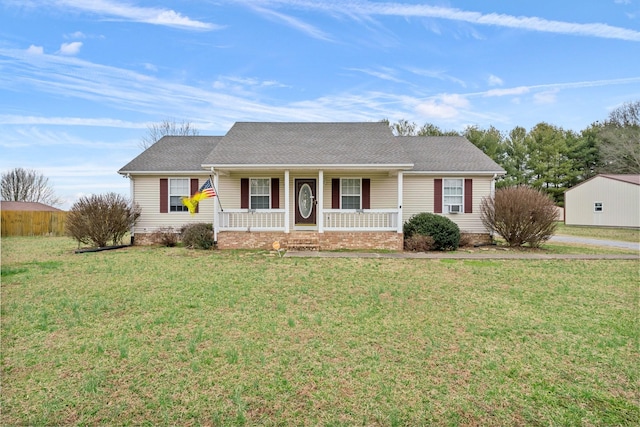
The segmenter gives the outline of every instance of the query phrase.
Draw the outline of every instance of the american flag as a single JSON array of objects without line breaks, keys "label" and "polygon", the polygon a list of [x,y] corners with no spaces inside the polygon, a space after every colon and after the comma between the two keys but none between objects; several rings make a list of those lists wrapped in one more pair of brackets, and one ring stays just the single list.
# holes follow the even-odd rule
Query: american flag
[{"label": "american flag", "polygon": [[216,196],[216,193],[214,189],[210,179],[206,179],[208,180],[200,187],[199,192],[202,193],[205,198],[214,197]]}]

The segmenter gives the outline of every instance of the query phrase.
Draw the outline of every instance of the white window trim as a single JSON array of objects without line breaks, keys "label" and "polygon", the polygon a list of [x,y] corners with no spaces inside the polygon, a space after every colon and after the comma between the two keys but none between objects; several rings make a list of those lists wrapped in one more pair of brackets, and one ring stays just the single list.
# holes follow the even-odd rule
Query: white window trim
[{"label": "white window trim", "polygon": [[[253,211],[263,211],[270,210],[272,205],[271,194],[271,177],[249,177],[249,209]],[[268,208],[254,208],[252,205],[252,196],[259,196],[264,197],[264,194],[252,194],[252,186],[251,184],[253,180],[268,180],[268,197],[269,199],[268,204]]]},{"label": "white window trim", "polygon": [[[596,201],[595,203],[594,201],[594,213],[602,213],[604,209],[603,202]],[[599,205],[599,210],[597,209],[597,205]]]},{"label": "white window trim", "polygon": [[[176,205],[179,206],[183,206],[184,210],[172,210],[171,197],[191,197],[191,177],[172,177],[174,178],[169,177],[168,180],[168,212],[171,213],[181,214],[182,213],[188,213],[188,209],[183,205]],[[171,182],[171,181],[175,180],[187,180],[187,194],[172,194],[171,189],[172,189]]]},{"label": "white window trim", "polygon": [[[362,210],[362,178],[358,178],[354,177],[350,178],[348,177],[346,178],[340,178],[340,209],[344,209],[343,206],[343,180],[359,180],[359,208],[352,208],[348,210]],[[355,194],[351,194],[349,195],[345,195],[348,196],[355,196]]]},{"label": "white window trim", "polygon": [[[450,207],[455,205],[445,203],[445,197],[448,197],[445,193],[445,180],[457,180],[461,181],[462,194],[461,195],[460,211],[457,213],[465,213],[464,207],[465,205],[465,179],[458,177],[446,177],[448,178],[443,178],[442,183],[442,204],[444,213],[451,214]],[[451,197],[453,196],[448,196]],[[454,196],[457,197],[459,196]]]}]

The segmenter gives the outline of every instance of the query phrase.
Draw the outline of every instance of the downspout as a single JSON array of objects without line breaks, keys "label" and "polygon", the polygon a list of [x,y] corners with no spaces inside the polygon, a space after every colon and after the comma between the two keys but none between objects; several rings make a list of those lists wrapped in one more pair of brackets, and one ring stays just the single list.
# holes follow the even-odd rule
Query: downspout
[{"label": "downspout", "polygon": [[[497,176],[497,174],[494,174],[490,185],[490,197],[495,200],[495,188]],[[490,235],[491,242],[494,242],[494,231],[492,228],[489,233]]]},{"label": "downspout", "polygon": [[[212,221],[214,233],[214,244],[216,247],[218,243],[219,223],[218,215],[219,196],[218,192],[219,187],[218,182],[219,178],[217,173],[212,166],[210,170],[213,175],[213,185],[216,192],[215,198],[218,199],[214,202],[213,221]],[[217,201],[218,203],[215,203]]]},{"label": "downspout", "polygon": [[[124,177],[128,178],[130,182],[130,195],[132,207],[135,207],[135,188],[134,181],[131,177],[129,173],[127,173]],[[130,243],[133,247],[134,244],[135,236],[135,225],[131,225],[130,232]]]}]

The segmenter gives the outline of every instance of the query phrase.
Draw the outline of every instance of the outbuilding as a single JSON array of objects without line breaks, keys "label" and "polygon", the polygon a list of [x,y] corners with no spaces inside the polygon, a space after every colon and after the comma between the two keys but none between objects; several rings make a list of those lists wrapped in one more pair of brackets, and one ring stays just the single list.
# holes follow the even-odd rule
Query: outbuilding
[{"label": "outbuilding", "polygon": [[640,174],[600,174],[570,189],[565,192],[565,224],[571,225],[621,227],[632,228],[640,228]]}]

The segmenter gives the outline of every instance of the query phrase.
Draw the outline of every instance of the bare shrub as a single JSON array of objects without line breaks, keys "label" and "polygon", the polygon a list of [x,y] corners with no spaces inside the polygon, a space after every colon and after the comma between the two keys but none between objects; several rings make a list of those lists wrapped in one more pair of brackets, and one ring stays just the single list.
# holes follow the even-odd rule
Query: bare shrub
[{"label": "bare shrub", "polygon": [[409,251],[422,252],[426,252],[434,249],[434,239],[430,236],[424,235],[420,235],[416,234],[409,237],[404,241],[404,246],[405,250]]},{"label": "bare shrub", "polygon": [[161,227],[153,233],[151,237],[153,242],[160,245],[168,247],[175,247],[179,240],[179,232],[172,227]]},{"label": "bare shrub", "polygon": [[480,207],[481,219],[485,227],[503,237],[508,245],[516,247],[528,244],[532,247],[538,247],[554,235],[556,228],[557,212],[556,207],[550,197],[538,190],[525,186],[516,186],[498,189],[493,197],[483,199]]},{"label": "bare shrub", "polygon": [[121,243],[124,236],[135,223],[140,214],[140,208],[131,204],[126,198],[119,194],[113,193],[102,195],[94,195],[82,197],[73,205],[67,216],[66,223],[66,233],[79,242],[97,247],[105,247],[110,240],[114,246]]},{"label": "bare shrub", "polygon": [[210,249],[214,247],[214,243],[213,228],[212,224],[202,223],[195,223],[184,226],[181,231],[182,240],[185,247],[199,249]]}]

